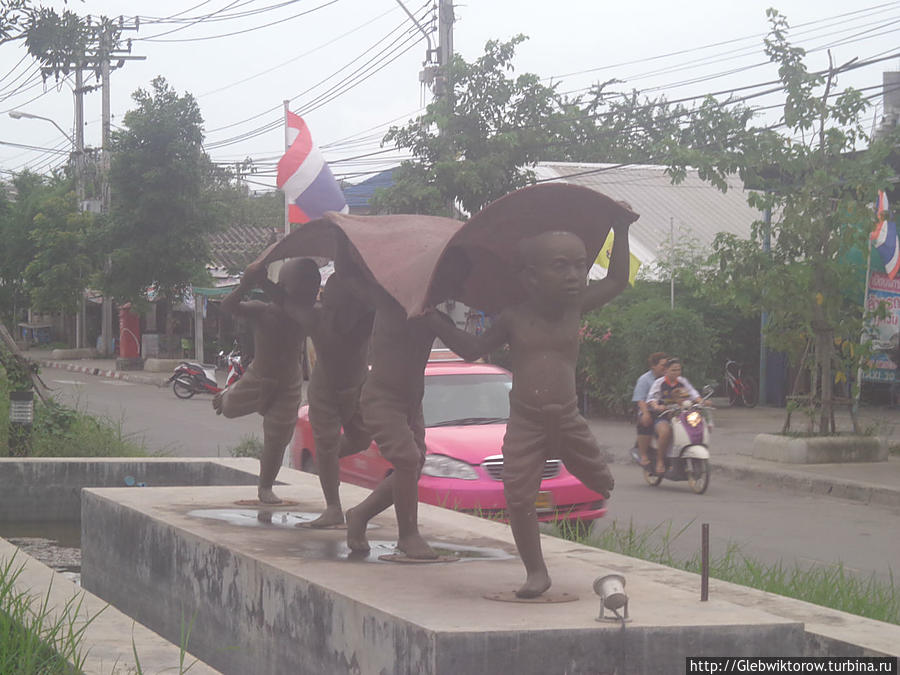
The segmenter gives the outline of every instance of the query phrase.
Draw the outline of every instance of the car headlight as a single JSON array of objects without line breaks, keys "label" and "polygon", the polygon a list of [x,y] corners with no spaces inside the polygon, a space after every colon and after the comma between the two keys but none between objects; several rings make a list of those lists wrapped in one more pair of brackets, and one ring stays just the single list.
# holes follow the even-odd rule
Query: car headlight
[{"label": "car headlight", "polygon": [[691,411],[693,412],[688,413],[685,419],[690,426],[695,427],[699,425],[702,420],[702,416],[700,412],[696,411]]},{"label": "car headlight", "polygon": [[478,479],[478,474],[471,465],[465,462],[451,458],[445,455],[435,454],[427,454],[422,471],[423,475],[442,478],[449,478],[467,480],[474,480]]}]

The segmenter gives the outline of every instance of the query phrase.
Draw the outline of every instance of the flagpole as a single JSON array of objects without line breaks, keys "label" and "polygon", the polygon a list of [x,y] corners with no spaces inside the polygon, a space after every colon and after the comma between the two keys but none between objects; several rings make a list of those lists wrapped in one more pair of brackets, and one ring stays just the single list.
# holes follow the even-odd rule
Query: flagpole
[{"label": "flagpole", "polygon": [[[284,133],[285,153],[290,147],[288,126],[289,100],[283,100],[284,116]],[[284,235],[286,236],[290,233],[289,210],[289,201],[286,191],[284,194]]]},{"label": "flagpole", "polygon": [[[872,243],[871,239],[867,240],[867,264],[865,282],[863,309],[863,325],[861,338],[861,342],[864,341],[866,333],[866,323],[865,318],[868,304],[869,288],[869,284],[871,269]],[[857,373],[857,389],[855,393],[853,405],[854,413],[858,412],[859,405],[861,394],[863,369],[860,362]]]}]

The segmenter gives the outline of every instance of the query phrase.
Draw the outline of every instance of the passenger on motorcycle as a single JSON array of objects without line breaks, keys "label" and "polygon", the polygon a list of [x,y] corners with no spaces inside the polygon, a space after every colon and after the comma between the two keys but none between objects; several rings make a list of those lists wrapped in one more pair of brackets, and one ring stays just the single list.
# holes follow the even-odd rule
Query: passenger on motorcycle
[{"label": "passenger on motorcycle", "polygon": [[641,466],[646,468],[649,464],[648,452],[654,432],[654,417],[647,402],[647,398],[654,382],[663,375],[666,369],[667,355],[662,352],[655,352],[648,357],[649,370],[639,377],[634,387],[632,401],[635,407],[637,439],[636,444],[639,453]]},{"label": "passenger on motorcycle", "polygon": [[700,403],[702,399],[700,395],[687,379],[682,376],[682,365],[679,358],[670,358],[666,361],[665,374],[654,382],[646,399],[647,403],[655,418],[655,430],[658,438],[657,445],[658,450],[657,459],[656,474],[665,473],[665,457],[671,447],[673,435],[670,419],[661,414],[668,408],[674,405],[682,405],[684,401],[689,400],[695,403]]}]

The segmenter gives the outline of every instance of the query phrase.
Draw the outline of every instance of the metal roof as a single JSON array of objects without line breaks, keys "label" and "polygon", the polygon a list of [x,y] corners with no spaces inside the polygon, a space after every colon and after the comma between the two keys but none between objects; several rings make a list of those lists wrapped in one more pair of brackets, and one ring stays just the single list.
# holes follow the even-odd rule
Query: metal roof
[{"label": "metal roof", "polygon": [[601,192],[615,199],[626,201],[642,217],[631,226],[629,239],[631,250],[644,264],[651,264],[664,253],[673,229],[676,240],[694,239],[700,249],[708,249],[718,232],[727,232],[746,239],[750,237],[752,222],[762,219],[763,214],[746,203],[748,194],[738,176],[728,177],[728,190],[724,193],[700,178],[696,169],[689,169],[684,181],[676,185],[672,183],[663,166],[549,162],[540,162],[535,169],[538,180],[557,180],[585,186]]},{"label": "metal roof", "polygon": [[353,185],[348,185],[343,187],[343,194],[348,205],[351,209],[358,208],[368,208],[370,200],[377,189],[389,187],[393,185],[393,168],[380,172],[361,182]]}]

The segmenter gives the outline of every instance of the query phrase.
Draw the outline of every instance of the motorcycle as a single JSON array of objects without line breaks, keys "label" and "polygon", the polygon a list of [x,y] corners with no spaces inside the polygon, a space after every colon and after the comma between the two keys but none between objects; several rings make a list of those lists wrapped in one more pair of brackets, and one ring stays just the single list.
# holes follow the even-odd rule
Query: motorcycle
[{"label": "motorcycle", "polygon": [[[687,401],[680,405],[669,406],[661,415],[669,419],[672,426],[673,436],[672,446],[665,458],[666,472],[661,475],[648,468],[656,465],[657,443],[655,438],[648,451],[649,464],[643,468],[644,480],[652,487],[658,486],[664,478],[673,481],[687,481],[693,492],[701,495],[707,490],[709,483],[709,431],[711,423],[707,416],[705,402],[713,394],[713,387],[707,386],[699,403],[694,403]],[[633,460],[640,465],[640,455],[636,445],[630,451]]]},{"label": "motorcycle", "polygon": [[[215,367],[187,361],[181,361],[167,382],[171,382],[173,386],[173,391],[177,398],[188,399],[199,393],[216,394],[224,389],[218,386],[215,371]],[[236,341],[231,351],[226,355],[223,350],[219,354],[219,360],[224,362],[228,369],[226,379],[225,388],[237,381],[244,373],[243,358]]]}]

